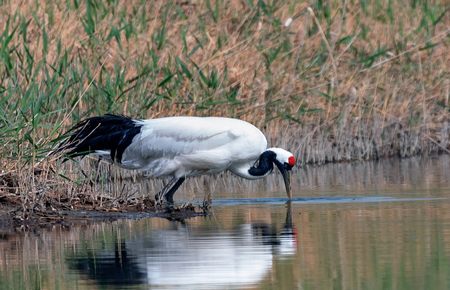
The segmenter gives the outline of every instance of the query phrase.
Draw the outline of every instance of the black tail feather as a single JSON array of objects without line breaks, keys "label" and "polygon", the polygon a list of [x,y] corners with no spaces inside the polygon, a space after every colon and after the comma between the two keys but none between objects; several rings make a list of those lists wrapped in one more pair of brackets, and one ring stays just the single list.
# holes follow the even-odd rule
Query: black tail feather
[{"label": "black tail feather", "polygon": [[67,157],[83,156],[94,152],[97,150],[110,150],[111,154],[111,159],[120,163],[124,151],[131,143],[133,139],[141,130],[141,125],[129,117],[120,115],[106,114],[102,116],[91,117],[81,121],[64,134],[68,137],[53,153],[65,151]]}]

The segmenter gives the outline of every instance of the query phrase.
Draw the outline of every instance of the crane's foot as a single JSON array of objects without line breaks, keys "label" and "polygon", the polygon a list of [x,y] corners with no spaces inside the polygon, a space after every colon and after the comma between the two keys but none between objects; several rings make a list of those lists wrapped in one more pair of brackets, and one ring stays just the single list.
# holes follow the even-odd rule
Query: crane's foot
[{"label": "crane's foot", "polygon": [[173,208],[174,203],[173,198],[173,196],[169,196],[169,197],[163,193],[159,192],[161,193],[156,194],[155,197],[155,206],[160,208],[167,207],[165,208],[169,207]]},{"label": "crane's foot", "polygon": [[159,193],[155,194],[154,198],[155,200],[155,204],[160,204],[162,203],[164,199],[163,196],[164,196],[161,192],[157,192]]},{"label": "crane's foot", "polygon": [[159,193],[155,195],[155,205],[169,205],[173,207],[174,202],[173,198],[174,194],[176,191],[184,181],[186,177],[182,177],[180,178],[174,178],[170,180],[168,184],[164,186],[164,187]]},{"label": "crane's foot", "polygon": [[203,212],[208,213],[211,207],[212,202],[211,193],[207,193],[204,198],[202,203],[201,208]]}]

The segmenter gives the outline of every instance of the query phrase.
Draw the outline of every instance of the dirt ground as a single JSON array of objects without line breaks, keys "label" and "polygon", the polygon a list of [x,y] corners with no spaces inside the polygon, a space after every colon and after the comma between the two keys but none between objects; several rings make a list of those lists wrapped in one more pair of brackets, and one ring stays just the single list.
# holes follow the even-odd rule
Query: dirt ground
[{"label": "dirt ground", "polygon": [[69,227],[81,223],[112,221],[120,219],[135,219],[157,217],[180,221],[197,216],[203,216],[208,214],[208,209],[203,206],[195,206],[191,204],[184,204],[180,206],[149,206],[150,203],[141,205],[129,204],[119,207],[107,208],[109,207],[97,208],[91,205],[83,205],[72,209],[67,205],[55,207],[54,205],[41,206],[37,206],[33,208],[25,208],[15,200],[10,198],[0,198],[0,231],[5,232],[20,230],[37,230],[47,228],[57,224]]}]

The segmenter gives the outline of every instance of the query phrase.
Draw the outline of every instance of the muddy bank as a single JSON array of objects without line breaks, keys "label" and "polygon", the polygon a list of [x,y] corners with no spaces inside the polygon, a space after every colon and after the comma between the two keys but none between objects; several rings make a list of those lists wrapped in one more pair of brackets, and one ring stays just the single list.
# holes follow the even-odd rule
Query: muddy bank
[{"label": "muddy bank", "polygon": [[30,176],[25,174],[9,173],[0,176],[0,228],[10,228],[35,229],[48,227],[57,224],[68,225],[90,222],[109,221],[120,219],[135,219],[153,217],[159,217],[174,220],[183,220],[188,218],[207,214],[211,203],[206,201],[196,206],[189,202],[177,204],[173,206],[160,205],[147,196],[132,197],[128,196],[114,196],[96,188],[97,182],[87,178],[77,187],[72,181],[67,184],[60,184],[56,187],[48,186],[58,178],[51,167],[43,168],[33,169],[34,187],[30,190],[27,186]]},{"label": "muddy bank", "polygon": [[204,216],[208,214],[208,208],[204,206],[196,206],[190,203],[178,206],[170,207],[161,207],[145,208],[145,205],[140,211],[135,207],[128,205],[121,208],[98,208],[96,209],[91,206],[80,206],[75,209],[66,209],[70,206],[56,208],[52,206],[45,208],[37,207],[33,209],[25,208],[14,202],[3,200],[0,204],[0,232],[23,231],[35,231],[41,229],[50,228],[56,225],[70,228],[71,226],[99,222],[109,222],[121,219],[137,219],[157,217],[170,220],[181,221],[198,216]]}]

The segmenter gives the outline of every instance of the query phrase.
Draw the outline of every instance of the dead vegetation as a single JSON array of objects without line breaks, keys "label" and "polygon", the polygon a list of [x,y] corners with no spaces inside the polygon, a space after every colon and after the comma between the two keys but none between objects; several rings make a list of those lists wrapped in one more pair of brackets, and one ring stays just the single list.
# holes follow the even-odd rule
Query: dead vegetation
[{"label": "dead vegetation", "polygon": [[46,158],[47,153],[59,141],[58,136],[75,122],[87,116],[112,112],[144,118],[178,115],[216,115],[240,118],[251,122],[264,130],[271,144],[287,148],[296,153],[304,165],[392,157],[407,157],[420,154],[449,153],[449,115],[450,73],[449,35],[450,13],[446,1],[343,1],[321,2],[275,1],[207,1],[8,1],[0,4],[0,194],[3,201],[10,199],[28,209],[36,205],[45,206],[47,199],[70,206],[81,205],[98,209],[121,208],[121,204],[145,204],[138,193],[154,191],[154,185],[127,185],[101,173],[97,179],[90,178],[92,165],[70,165]]}]

